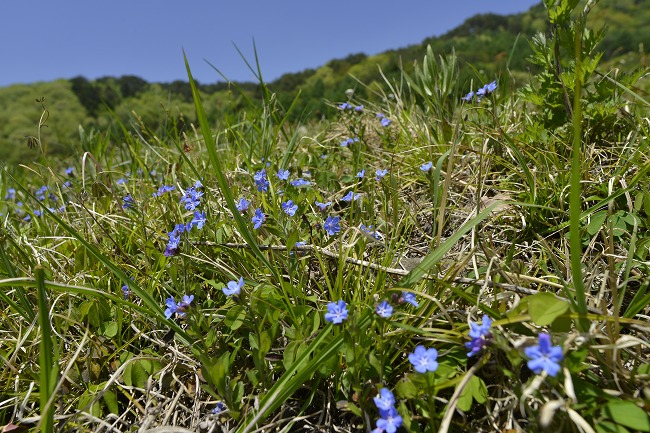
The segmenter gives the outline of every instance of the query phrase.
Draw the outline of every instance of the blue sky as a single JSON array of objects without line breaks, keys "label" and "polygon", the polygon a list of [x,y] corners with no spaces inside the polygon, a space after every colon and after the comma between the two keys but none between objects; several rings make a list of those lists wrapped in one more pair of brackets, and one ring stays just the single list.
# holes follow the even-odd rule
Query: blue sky
[{"label": "blue sky", "polygon": [[104,76],[137,75],[149,81],[166,82],[178,79],[186,80],[182,51],[186,51],[195,78],[204,83],[216,82],[220,77],[204,60],[211,62],[231,80],[254,80],[235,48],[236,44],[249,61],[253,61],[253,39],[256,45],[264,79],[270,81],[285,73],[318,67],[329,60],[360,52],[371,54],[419,43],[426,38],[444,33],[474,14],[491,12],[503,14],[522,12],[540,1],[536,0],[410,0],[399,3],[392,1],[329,0],[324,2],[307,0],[265,1],[241,0],[221,1],[113,0],[0,0],[0,86],[83,76],[92,79]]}]

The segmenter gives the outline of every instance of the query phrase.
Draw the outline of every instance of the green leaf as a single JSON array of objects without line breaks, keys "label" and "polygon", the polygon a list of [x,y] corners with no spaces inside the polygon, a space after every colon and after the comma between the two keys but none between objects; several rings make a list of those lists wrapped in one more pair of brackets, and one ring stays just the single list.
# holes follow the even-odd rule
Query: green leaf
[{"label": "green leaf", "polygon": [[629,401],[620,400],[618,401],[612,401],[607,404],[604,410],[605,414],[615,422],[626,427],[643,432],[650,432],[650,416],[642,409],[633,402]]},{"label": "green leaf", "polygon": [[488,394],[487,388],[483,380],[477,376],[473,376],[469,383],[469,387],[471,390],[472,396],[477,403],[483,403],[487,400]]},{"label": "green leaf", "polygon": [[109,321],[107,322],[103,322],[100,328],[103,335],[108,338],[112,338],[116,336],[118,331],[118,326],[117,322],[113,321]]},{"label": "green leaf", "polygon": [[417,397],[418,393],[418,388],[409,377],[405,377],[405,378],[399,381],[395,388],[396,395],[400,398],[411,399]]},{"label": "green leaf", "polygon": [[569,303],[556,297],[555,295],[547,292],[542,292],[528,297],[529,311],[532,320],[536,325],[541,326],[549,325],[557,318],[566,312],[569,308]]}]

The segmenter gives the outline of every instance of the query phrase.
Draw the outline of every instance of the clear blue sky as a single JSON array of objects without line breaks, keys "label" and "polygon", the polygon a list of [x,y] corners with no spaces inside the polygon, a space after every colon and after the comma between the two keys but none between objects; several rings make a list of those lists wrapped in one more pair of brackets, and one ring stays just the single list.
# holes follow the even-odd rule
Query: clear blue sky
[{"label": "clear blue sky", "polygon": [[253,38],[256,44],[265,80],[270,81],[285,73],[318,67],[330,60],[359,52],[373,54],[418,43],[428,37],[443,34],[474,14],[490,12],[507,14],[525,11],[540,0],[407,0],[403,2],[390,1],[332,0],[324,1],[302,0],[232,0],[228,2],[216,0],[177,1],[159,0],[0,0],[0,86],[84,75],[91,80],[103,76],[137,75],[149,81],[186,80],[181,49],[187,53],[195,78],[204,83],[216,82],[220,78],[203,59],[208,60],[232,80],[254,80],[233,45],[237,45],[249,60],[253,61]]}]

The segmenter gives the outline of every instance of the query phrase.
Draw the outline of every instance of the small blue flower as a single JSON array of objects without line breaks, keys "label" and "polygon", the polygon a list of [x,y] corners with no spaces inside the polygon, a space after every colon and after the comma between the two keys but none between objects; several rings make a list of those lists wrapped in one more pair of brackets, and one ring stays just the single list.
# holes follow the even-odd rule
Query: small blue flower
[{"label": "small blue flower", "polygon": [[393,308],[389,303],[389,302],[385,300],[376,306],[376,314],[383,318],[387,318],[391,317],[393,312]]},{"label": "small blue flower", "polygon": [[266,176],[266,172],[265,169],[263,169],[255,173],[254,178],[255,184],[259,192],[266,192],[268,189],[270,184]]},{"label": "small blue flower", "polygon": [[414,293],[410,292],[403,291],[402,294],[401,298],[402,302],[406,302],[411,304],[412,305],[417,308],[420,305],[417,301]]},{"label": "small blue flower", "polygon": [[364,178],[365,174],[365,169],[363,169],[357,173],[356,176],[357,178],[362,179]]},{"label": "small blue flower", "polygon": [[15,199],[16,194],[16,190],[13,188],[8,188],[5,196],[5,200],[11,200]]},{"label": "small blue flower", "polygon": [[47,186],[42,186],[42,187],[37,190],[36,189],[35,195],[38,201],[44,201],[46,197],[45,194],[47,192],[48,188]]},{"label": "small blue flower", "polygon": [[288,180],[290,174],[289,170],[284,170],[280,169],[277,174],[278,179],[281,180],[285,181]]},{"label": "small blue flower", "polygon": [[166,318],[170,319],[173,314],[177,312],[178,308],[178,307],[173,297],[168,297],[165,302],[167,307],[164,313]]},{"label": "small blue flower", "polygon": [[164,253],[165,257],[170,257],[177,254],[180,246],[180,234],[175,234],[175,232],[171,232],[167,235],[169,236],[169,240]]},{"label": "small blue flower", "polygon": [[128,285],[123,285],[122,287],[123,297],[125,300],[128,299],[128,298],[131,293],[131,292]]},{"label": "small blue flower", "polygon": [[215,406],[211,411],[210,413],[214,415],[217,415],[227,410],[227,407],[224,402],[218,401]]},{"label": "small blue flower", "polygon": [[465,343],[466,348],[470,350],[467,355],[469,357],[473,356],[480,352],[489,342],[492,337],[490,330],[492,322],[490,318],[486,315],[484,315],[480,326],[475,322],[470,322],[470,327],[469,336],[472,340]]},{"label": "small blue flower", "polygon": [[253,217],[252,216],[252,221],[254,225],[254,229],[259,229],[265,221],[266,220],[266,216],[262,211],[260,208],[257,208]]},{"label": "small blue flower", "polygon": [[316,201],[315,200],[315,205],[322,211],[324,211],[327,207],[331,206],[332,202],[330,201],[323,203]]},{"label": "small blue flower", "polygon": [[392,392],[387,388],[382,388],[377,396],[373,398],[375,404],[378,409],[384,411],[388,411],[392,407],[393,407],[396,401]]},{"label": "small blue flower", "polygon": [[240,279],[237,281],[230,281],[226,284],[228,285],[222,289],[223,293],[227,296],[239,296],[244,285],[244,282],[243,277],[240,276]]},{"label": "small blue flower", "polygon": [[353,137],[355,138],[348,138],[342,141],[341,143],[341,147],[346,147],[359,141],[359,138],[357,137]]},{"label": "small blue flower", "polygon": [[159,197],[168,192],[175,190],[175,186],[169,186],[163,185],[157,190],[158,191],[153,193],[153,197]]},{"label": "small blue flower", "polygon": [[187,231],[189,231],[195,226],[200,230],[202,229],[206,221],[206,217],[205,212],[202,212],[196,211],[195,210],[193,219],[192,219],[189,224],[188,222]]},{"label": "small blue flower", "polygon": [[289,183],[293,186],[296,187],[309,186],[310,184],[310,182],[300,178],[293,180]]},{"label": "small blue flower", "polygon": [[560,363],[563,359],[563,354],[561,346],[552,346],[551,337],[548,333],[540,333],[538,338],[539,344],[535,346],[527,347],[524,351],[526,356],[530,359],[527,364],[528,368],[536,374],[539,374],[544,371],[549,375],[555,377],[561,368]]},{"label": "small blue flower", "polygon": [[429,172],[427,171],[431,170],[433,163],[430,161],[425,163],[420,166],[420,170],[424,172]]},{"label": "small blue flower", "polygon": [[380,122],[383,127],[388,127],[391,123],[392,121],[388,118],[385,117],[381,119]]},{"label": "small blue flower", "polygon": [[345,102],[338,105],[338,108],[341,110],[349,110],[353,108],[352,105],[347,102]]},{"label": "small blue flower", "polygon": [[373,226],[372,225],[368,226],[366,226],[363,224],[360,225],[360,230],[364,233],[370,237],[375,240],[382,240],[383,236],[381,234],[374,230],[372,230]]},{"label": "small blue flower", "polygon": [[362,105],[357,105],[359,106],[355,106],[354,109],[357,112],[362,112],[364,108],[364,106]]},{"label": "small blue flower", "polygon": [[472,91],[471,90],[468,94],[461,98],[462,100],[466,102],[470,102],[473,97],[476,94]]},{"label": "small blue flower", "polygon": [[240,212],[245,212],[248,208],[250,204],[250,202],[244,198],[242,196],[235,205],[236,209]]},{"label": "small blue flower", "polygon": [[176,312],[180,317],[184,317],[186,309],[189,307],[194,298],[194,295],[184,295],[180,303],[177,304]]},{"label": "small blue flower", "polygon": [[380,429],[387,433],[395,433],[402,424],[403,420],[402,418],[394,407],[392,407],[386,411],[380,411],[381,418],[378,419],[376,423],[377,429]]},{"label": "small blue flower", "polygon": [[356,194],[352,191],[349,191],[345,196],[340,199],[346,202],[349,202],[358,200],[361,196],[361,194]]},{"label": "small blue flower", "polygon": [[424,373],[428,371],[435,371],[438,367],[438,363],[436,360],[438,355],[437,350],[433,348],[427,349],[421,345],[417,345],[413,353],[409,354],[409,362],[413,365],[415,370],[420,373]]},{"label": "small blue flower", "polygon": [[340,230],[340,223],[339,225],[340,217],[338,216],[328,216],[325,221],[323,226],[328,235],[332,236],[339,232]]},{"label": "small blue flower", "polygon": [[65,171],[66,175],[71,176],[73,176],[74,172],[74,167],[70,166],[68,167],[67,167]]},{"label": "small blue flower", "polygon": [[186,189],[184,196],[180,199],[180,203],[185,205],[185,210],[192,211],[196,209],[196,207],[200,205],[200,199],[203,195],[203,192],[197,190],[195,186],[193,186]]},{"label": "small blue flower", "polygon": [[127,181],[127,179],[125,178],[119,178],[118,180],[117,178],[116,184],[119,185],[125,184]]},{"label": "small blue flower", "polygon": [[135,208],[135,203],[133,199],[130,194],[128,194],[122,198],[123,202],[122,206],[124,210],[133,209]]},{"label": "small blue flower", "polygon": [[288,200],[287,202],[280,203],[283,210],[286,214],[293,217],[298,209],[298,205],[295,204],[292,200]]},{"label": "small blue flower", "polygon": [[347,304],[342,300],[340,300],[336,303],[332,302],[328,303],[327,307],[328,311],[324,317],[326,321],[331,323],[338,324],[342,323],[348,316]]},{"label": "small blue flower", "polygon": [[376,113],[376,118],[380,119],[385,118],[385,115],[382,113]]},{"label": "small blue flower", "polygon": [[375,173],[375,180],[380,180],[389,173],[387,169],[377,169]]}]

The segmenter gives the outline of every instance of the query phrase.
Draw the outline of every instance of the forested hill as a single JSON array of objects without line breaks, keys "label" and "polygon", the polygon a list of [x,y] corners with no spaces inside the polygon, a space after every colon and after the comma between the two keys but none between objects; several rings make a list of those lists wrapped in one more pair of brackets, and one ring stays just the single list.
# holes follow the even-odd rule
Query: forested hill
[{"label": "forested hill", "polygon": [[[366,86],[381,86],[384,81],[382,73],[389,79],[398,76],[400,69],[411,70],[413,63],[422,59],[428,45],[437,54],[447,54],[454,49],[460,61],[462,77],[477,82],[490,81],[507,71],[521,81],[525,80],[532,66],[527,60],[530,53],[528,39],[537,32],[549,32],[544,8],[541,4],[524,13],[506,16],[487,14],[474,16],[446,34],[426,39],[422,43],[369,56],[361,53],[330,61],[321,67],[283,75],[268,85],[282,104],[290,105],[298,91],[302,92],[293,112],[296,118],[319,119],[329,114],[324,100],[339,101],[344,99],[346,89],[354,88],[357,96],[364,97],[367,91]],[[82,77],[28,85],[15,85],[0,89],[0,159],[9,162],[20,161],[28,136],[36,136],[42,108],[37,99],[44,97],[44,103],[49,111],[48,126],[41,131],[52,153],[68,153],[79,146],[79,124],[87,130],[116,127],[116,119],[127,125],[133,122],[141,122],[154,130],[174,124],[180,127],[195,119],[189,86],[184,80],[167,83],[149,83],[135,75],[118,77],[106,77],[91,81]],[[591,27],[608,26],[607,36],[600,46],[604,61],[628,67],[643,65],[647,60],[643,50],[650,45],[650,0],[602,0],[592,14]],[[244,105],[243,96],[254,98],[259,89],[258,83],[221,83],[200,85],[205,105],[210,110],[207,114],[214,120],[235,116]]]}]

